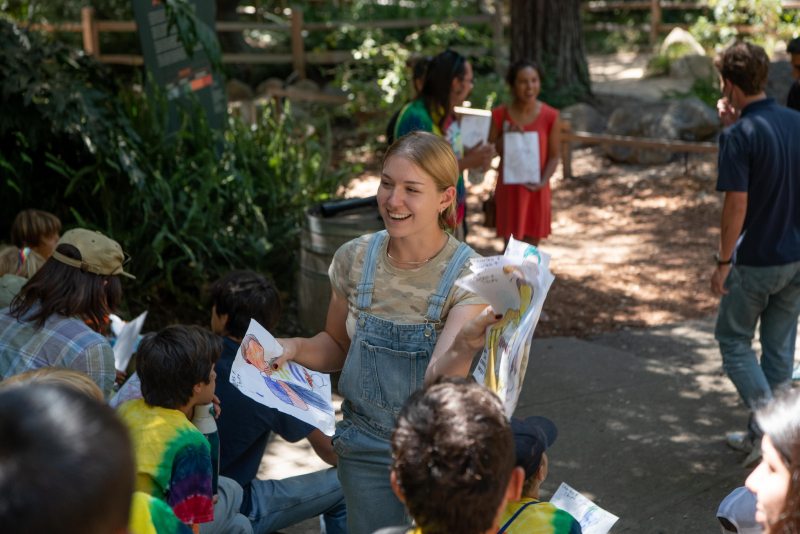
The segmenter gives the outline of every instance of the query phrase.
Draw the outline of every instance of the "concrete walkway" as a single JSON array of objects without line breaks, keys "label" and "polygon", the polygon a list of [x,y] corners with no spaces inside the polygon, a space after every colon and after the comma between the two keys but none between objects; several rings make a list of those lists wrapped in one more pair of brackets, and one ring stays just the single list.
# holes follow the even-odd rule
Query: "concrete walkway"
[{"label": "concrete walkway", "polygon": [[[548,499],[563,481],[570,485],[621,519],[611,532],[634,532],[638,534],[719,533],[715,514],[720,501],[734,488],[743,485],[749,471],[741,466],[744,456],[728,449],[723,441],[726,433],[745,429],[748,413],[722,369],[719,351],[713,335],[715,317],[644,330],[603,334],[584,340],[569,338],[536,339],[533,344],[530,363],[516,416],[542,415],[552,419],[559,428],[559,439],[548,453],[550,465],[548,478],[543,485],[543,499]],[[292,445],[276,440],[270,444],[260,475],[289,475],[324,467],[306,443]],[[283,532],[294,534],[319,532],[319,520],[313,519]],[[302,459],[304,465],[291,467]]]}]

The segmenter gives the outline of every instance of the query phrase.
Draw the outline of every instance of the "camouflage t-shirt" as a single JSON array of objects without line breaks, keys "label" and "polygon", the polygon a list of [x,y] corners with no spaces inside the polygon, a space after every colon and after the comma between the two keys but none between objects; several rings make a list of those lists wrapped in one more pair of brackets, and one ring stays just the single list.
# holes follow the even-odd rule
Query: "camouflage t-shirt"
[{"label": "camouflage t-shirt", "polygon": [[[375,272],[374,287],[370,313],[380,318],[400,324],[422,324],[429,305],[428,299],[435,291],[460,243],[451,234],[446,245],[440,253],[428,263],[417,269],[406,270],[397,268],[389,264],[386,253],[388,234],[381,245]],[[361,278],[366,254],[372,234],[349,241],[337,250],[329,269],[329,273],[333,288],[339,296],[348,300],[349,312],[346,326],[348,335],[352,340],[359,311],[356,306],[358,298],[356,290]],[[489,305],[486,300],[468,291],[452,285],[441,314],[441,321],[436,327],[437,334],[441,333],[450,310],[453,306],[468,305]],[[456,279],[470,274],[469,261],[465,261]],[[469,258],[479,258],[478,253],[473,253]]]}]

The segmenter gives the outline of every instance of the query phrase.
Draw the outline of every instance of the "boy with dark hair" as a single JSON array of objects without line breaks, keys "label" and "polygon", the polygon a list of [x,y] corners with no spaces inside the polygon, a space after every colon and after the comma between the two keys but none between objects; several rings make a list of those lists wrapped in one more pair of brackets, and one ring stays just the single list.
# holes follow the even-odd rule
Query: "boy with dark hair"
[{"label": "boy with dark hair", "polygon": [[[720,118],[727,127],[720,134],[717,190],[725,193],[721,224],[721,235],[716,267],[711,280],[712,291],[721,297],[715,336],[720,346],[724,369],[750,409],[791,385],[800,302],[800,135],[800,113],[777,104],[774,98],[767,98],[765,92],[770,61],[762,47],[740,42],[735,44],[716,57],[715,64],[720,73],[723,98],[718,103]],[[748,467],[760,459],[762,433],[751,417],[748,432],[731,434],[726,438],[729,446],[748,455],[744,465]],[[761,363],[751,345],[760,319]]]},{"label": "boy with dark hair", "polygon": [[0,501],[0,529],[5,533],[58,534],[125,534],[127,530],[134,483],[134,468],[129,440],[125,429],[108,408],[81,393],[64,386],[46,385],[25,385],[0,392]]},{"label": "boy with dark hair", "polygon": [[539,502],[539,488],[548,475],[548,459],[545,451],[554,444],[558,433],[555,424],[543,417],[530,417],[525,419],[512,418],[511,425],[514,436],[516,456],[516,465],[524,469],[526,478],[522,488],[522,498],[509,503],[500,520],[501,532],[508,534],[522,534],[534,532],[538,534],[581,534],[580,524],[568,513],[558,509],[549,502]]},{"label": "boy with dark hair", "polygon": [[791,56],[791,64],[793,68],[792,75],[795,80],[790,89],[787,99],[787,107],[795,110],[800,111],[800,37],[798,37],[789,42],[787,46],[787,51]]},{"label": "boy with dark hair", "polygon": [[308,439],[318,456],[331,465],[336,466],[337,456],[333,452],[330,439],[312,426],[279,411],[256,402],[244,395],[229,383],[231,367],[252,318],[269,331],[277,323],[281,308],[278,291],[272,282],[263,276],[247,271],[232,271],[211,285],[207,291],[212,303],[212,331],[221,337],[223,349],[217,366],[221,379],[217,385],[217,395],[226,408],[225,415],[217,420],[220,439],[220,474],[236,481],[242,486],[244,493],[240,512],[250,519],[255,534],[264,534],[285,528],[304,520],[322,514],[328,534],[347,534],[346,512],[343,493],[335,468],[280,480],[260,480],[255,478],[270,435],[273,431],[289,442],[296,442],[304,438]]},{"label": "boy with dark hair", "polygon": [[[515,468],[514,442],[512,432],[499,400],[490,390],[460,377],[439,378],[432,384],[412,394],[401,409],[392,438],[391,448],[393,460],[391,479],[393,489],[417,524],[414,534],[495,534],[498,529],[498,521],[508,502],[518,500],[525,474],[522,468]],[[413,531],[408,527],[393,527],[379,530],[380,534],[398,534]]]},{"label": "boy with dark hair", "polygon": [[128,426],[134,446],[137,472],[136,489],[167,502],[178,518],[197,532],[211,532],[252,533],[249,521],[238,513],[243,490],[233,481],[220,476],[218,495],[212,495],[212,466],[209,442],[191,422],[195,406],[217,401],[214,394],[216,374],[214,368],[222,350],[222,345],[218,337],[198,326],[172,326],[142,339],[137,352],[136,369],[140,380],[143,399],[132,400],[121,405],[117,411],[118,416]]}]

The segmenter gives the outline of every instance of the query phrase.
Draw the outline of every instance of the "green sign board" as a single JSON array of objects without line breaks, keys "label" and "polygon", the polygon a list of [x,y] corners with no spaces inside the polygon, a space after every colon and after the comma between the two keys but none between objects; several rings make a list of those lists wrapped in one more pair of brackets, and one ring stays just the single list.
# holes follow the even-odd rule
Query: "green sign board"
[{"label": "green sign board", "polygon": [[[133,7],[146,68],[153,80],[165,93],[170,103],[170,129],[177,129],[177,120],[172,120],[175,115],[175,105],[181,99],[191,94],[195,95],[206,112],[210,126],[215,129],[223,128],[227,110],[227,97],[222,73],[214,73],[210,61],[202,48],[198,43],[191,58],[187,54],[182,43],[177,39],[177,30],[174,26],[169,32],[165,8],[161,0],[133,0]],[[213,29],[215,25],[216,8],[214,0],[192,0],[190,3],[194,8],[199,20]]]}]

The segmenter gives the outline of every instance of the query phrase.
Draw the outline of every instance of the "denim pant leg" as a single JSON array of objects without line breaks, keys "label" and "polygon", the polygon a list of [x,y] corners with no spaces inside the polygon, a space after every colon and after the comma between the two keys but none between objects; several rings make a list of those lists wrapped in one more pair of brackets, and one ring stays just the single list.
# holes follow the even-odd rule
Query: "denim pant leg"
[{"label": "denim pant leg", "polygon": [[774,395],[778,395],[783,391],[791,388],[791,379],[794,362],[797,331],[800,312],[800,269],[797,264],[781,266],[782,288],[770,296],[768,305],[761,316],[761,339],[762,349],[761,366]]},{"label": "denim pant leg", "polygon": [[293,525],[305,520],[322,514],[327,534],[348,534],[347,517],[343,492],[337,474],[336,467],[324,470],[281,480],[252,480],[250,489],[251,507],[249,518],[252,525],[254,534],[267,534]]},{"label": "denim pant leg", "polygon": [[715,338],[719,343],[723,361],[723,368],[748,407],[753,408],[758,399],[771,399],[771,389],[752,347],[756,327],[759,317],[768,304],[768,294],[746,290],[742,285],[738,266],[733,265],[725,284],[728,294],[722,295],[715,332]]},{"label": "denim pant leg", "polygon": [[339,457],[339,475],[344,491],[348,509],[350,534],[372,534],[379,529],[392,526],[410,525],[410,519],[403,504],[399,500],[392,490],[390,480],[391,459],[386,453],[386,461],[382,461],[370,454],[365,454],[360,458],[352,458]]},{"label": "denim pant leg", "polygon": [[244,491],[235,480],[220,476],[218,486],[218,501],[214,506],[214,522],[200,524],[200,534],[252,534],[252,528],[249,520],[239,513]]}]

